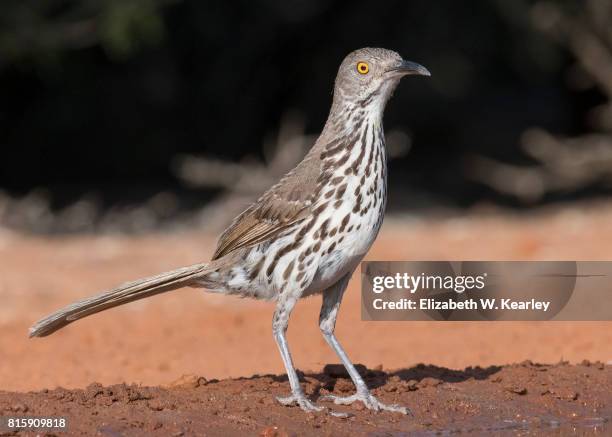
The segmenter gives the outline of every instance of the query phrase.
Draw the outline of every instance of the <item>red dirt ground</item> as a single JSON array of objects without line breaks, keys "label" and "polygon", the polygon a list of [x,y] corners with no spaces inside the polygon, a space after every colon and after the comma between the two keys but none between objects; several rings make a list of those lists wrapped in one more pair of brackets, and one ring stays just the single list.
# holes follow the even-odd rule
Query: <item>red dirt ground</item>
[{"label": "red dirt ground", "polygon": [[[28,405],[28,414],[85,414],[80,430],[108,426],[129,434],[149,433],[159,420],[165,436],[173,432],[198,433],[198,426],[207,424],[212,435],[233,431],[257,431],[276,424],[288,433],[333,433],[350,431],[460,429],[503,426],[505,420],[523,421],[507,415],[512,412],[564,423],[590,423],[609,416],[612,373],[609,365],[547,367],[544,372],[533,366],[504,367],[480,379],[484,370],[453,371],[473,365],[484,368],[527,360],[544,363],[595,361],[610,363],[612,358],[612,322],[360,322],[358,276],[352,280],[340,314],[336,333],[353,360],[371,368],[382,368],[387,374],[374,373],[372,382],[379,385],[398,368],[400,380],[387,381],[376,390],[383,399],[405,403],[414,409],[415,419],[357,411],[359,418],[344,420],[328,417],[304,418],[296,408],[285,409],[263,400],[287,390],[287,384],[276,377],[259,377],[202,384],[196,388],[159,389],[184,374],[221,379],[285,373],[271,334],[272,304],[211,295],[190,289],[163,295],[85,319],[48,338],[27,340],[27,328],[37,319],[64,304],[131,279],[208,259],[214,247],[214,237],[198,230],[141,236],[101,236],[41,237],[27,236],[0,229],[0,390],[13,391],[88,387],[94,380],[105,385],[127,383],[139,386],[105,388],[96,396],[81,391],[55,390],[33,394],[0,393],[0,416],[19,404]],[[446,218],[394,217],[387,221],[367,260],[612,260],[612,204],[551,210],[528,216],[488,214]],[[307,372],[306,386],[312,392],[334,385],[319,373],[325,364],[338,362],[320,335],[317,322],[320,300],[315,297],[301,302],[291,318],[288,337],[297,367]],[[433,378],[443,383],[414,390],[403,386],[421,378]],[[511,381],[528,388],[525,396],[502,388]],[[562,385],[544,395],[530,386],[545,383]],[[152,398],[129,401],[131,390],[150,394]],[[579,392],[577,399],[555,396],[555,390]],[[154,399],[171,406],[160,410],[148,406]],[[456,375],[461,381],[446,381],[444,374]],[[428,375],[416,364],[427,363]],[[402,385],[402,389],[387,388],[388,384]]]},{"label": "red dirt ground", "polygon": [[[73,434],[120,436],[124,435],[161,436],[202,435],[216,436],[239,435],[281,436],[430,435],[436,432],[511,435],[583,435],[590,433],[609,436],[612,393],[612,367],[597,363],[584,363],[575,367],[562,363],[550,366],[526,363],[503,367],[474,368],[458,371],[422,365],[391,373],[362,369],[362,373],[375,394],[385,401],[409,405],[414,415],[406,416],[387,412],[377,413],[365,410],[362,404],[341,407],[328,403],[319,403],[351,416],[344,419],[324,414],[306,414],[296,407],[284,407],[273,401],[273,396],[286,394],[290,386],[284,377],[264,376],[210,382],[196,376],[183,378],[171,387],[151,387],[121,384],[107,387],[94,383],[81,390],[58,389],[34,393],[18,394],[0,392],[0,413],[6,416],[45,416],[68,417],[68,430]],[[305,392],[313,398],[331,392],[340,395],[352,394],[353,388],[349,380],[330,371],[319,374],[308,374],[302,379]]]}]

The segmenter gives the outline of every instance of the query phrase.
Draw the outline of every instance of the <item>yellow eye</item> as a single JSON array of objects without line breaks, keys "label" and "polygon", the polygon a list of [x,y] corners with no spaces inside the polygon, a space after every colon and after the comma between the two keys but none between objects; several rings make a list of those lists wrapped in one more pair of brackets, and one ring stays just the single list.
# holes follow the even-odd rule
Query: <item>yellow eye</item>
[{"label": "yellow eye", "polygon": [[369,71],[369,65],[365,62],[358,62],[357,66],[357,70],[359,73],[364,75],[368,73]]}]

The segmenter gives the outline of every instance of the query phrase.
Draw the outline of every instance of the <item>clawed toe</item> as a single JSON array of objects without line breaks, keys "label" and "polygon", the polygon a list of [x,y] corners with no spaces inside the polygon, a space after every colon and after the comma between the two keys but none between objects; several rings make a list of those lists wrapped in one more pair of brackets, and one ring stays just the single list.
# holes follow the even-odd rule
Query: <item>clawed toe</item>
[{"label": "clawed toe", "polygon": [[349,405],[357,401],[361,401],[368,409],[376,411],[386,411],[395,412],[407,415],[412,415],[409,409],[400,405],[392,404],[388,405],[381,402],[370,393],[362,394],[357,393],[353,395],[344,397],[330,394],[320,397],[320,401],[332,401],[338,405]]},{"label": "clawed toe", "polygon": [[286,397],[276,397],[277,401],[283,405],[287,406],[294,405],[298,405],[306,412],[320,412],[326,407],[318,406],[313,403],[303,395],[290,395]]},{"label": "clawed toe", "polygon": [[302,409],[304,411],[308,413],[313,413],[320,412],[324,410],[330,415],[336,417],[343,418],[347,418],[352,416],[352,414],[348,413],[334,411],[325,407],[316,405],[307,398],[303,395],[290,395],[286,397],[276,397],[277,401],[283,405],[288,406],[295,405],[299,405]]}]

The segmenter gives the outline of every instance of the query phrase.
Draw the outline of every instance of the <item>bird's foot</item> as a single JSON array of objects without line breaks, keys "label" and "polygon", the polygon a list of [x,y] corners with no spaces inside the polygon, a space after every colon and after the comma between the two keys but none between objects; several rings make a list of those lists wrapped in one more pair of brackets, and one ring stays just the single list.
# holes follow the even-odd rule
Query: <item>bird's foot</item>
[{"label": "bird's foot", "polygon": [[293,394],[286,397],[276,397],[277,401],[283,405],[288,406],[298,404],[302,409],[302,410],[308,413],[313,413],[320,412],[327,409],[327,413],[335,417],[343,418],[347,418],[353,415],[349,413],[338,412],[334,411],[322,406],[317,406],[302,394]]},{"label": "bird's foot", "polygon": [[376,411],[387,411],[401,413],[407,415],[412,415],[411,411],[407,408],[394,404],[386,405],[381,402],[368,391],[364,393],[359,392],[353,395],[344,397],[330,394],[321,397],[320,400],[325,401],[332,401],[338,405],[349,405],[357,401],[361,401],[368,409]]},{"label": "bird's foot", "polygon": [[318,406],[312,402],[302,393],[298,393],[296,394],[292,394],[286,397],[276,397],[277,401],[283,405],[288,406],[298,404],[305,412],[312,413],[321,411],[326,407]]}]

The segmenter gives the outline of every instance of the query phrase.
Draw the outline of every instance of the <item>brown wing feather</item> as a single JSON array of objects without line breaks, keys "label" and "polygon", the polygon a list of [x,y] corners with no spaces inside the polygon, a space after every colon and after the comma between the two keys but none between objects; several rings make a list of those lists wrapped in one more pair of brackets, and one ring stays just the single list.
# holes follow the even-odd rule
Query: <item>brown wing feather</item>
[{"label": "brown wing feather", "polygon": [[237,249],[254,245],[267,241],[275,237],[309,215],[314,198],[317,193],[317,181],[322,172],[321,149],[315,145],[302,161],[264,194],[246,210],[236,218],[220,237],[212,260],[217,259]]},{"label": "brown wing feather", "polygon": [[238,219],[226,230],[220,238],[214,255],[213,260],[221,257],[239,248],[257,244],[272,238],[303,218],[308,214],[309,205],[305,202],[298,202],[289,204],[281,199],[276,199],[272,200],[267,200],[268,205],[264,209],[260,206],[252,209],[250,208],[238,217]]}]

